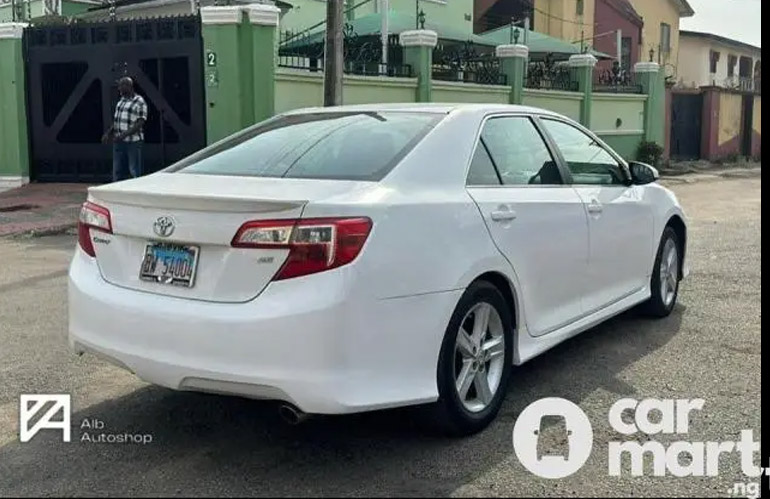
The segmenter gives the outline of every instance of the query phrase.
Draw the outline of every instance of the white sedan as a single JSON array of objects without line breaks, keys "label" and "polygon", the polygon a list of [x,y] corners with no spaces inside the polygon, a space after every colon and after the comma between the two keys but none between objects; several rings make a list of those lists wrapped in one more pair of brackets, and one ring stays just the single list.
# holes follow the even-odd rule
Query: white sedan
[{"label": "white sedan", "polygon": [[680,280],[686,275],[687,221],[674,194],[657,183],[657,171],[643,163],[627,163],[590,131],[563,116],[536,108],[493,105],[420,105],[408,104],[309,109],[283,114],[231,136],[156,174],[90,189],[80,215],[78,246],[69,273],[69,344],[77,354],[89,352],[131,371],[145,381],[173,389],[223,393],[280,401],[285,418],[296,421],[308,414],[341,414],[424,403],[444,429],[454,434],[469,434],[488,426],[500,409],[512,369],[570,337],[638,304],[658,318],[669,314],[675,305]]}]

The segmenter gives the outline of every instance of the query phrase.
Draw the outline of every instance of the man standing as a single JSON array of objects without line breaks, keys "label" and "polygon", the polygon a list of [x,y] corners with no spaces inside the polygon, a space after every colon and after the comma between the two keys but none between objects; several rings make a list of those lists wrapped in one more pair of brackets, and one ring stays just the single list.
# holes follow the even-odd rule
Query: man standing
[{"label": "man standing", "polygon": [[113,142],[113,182],[140,176],[142,172],[142,147],[144,139],[143,126],[147,119],[147,106],[145,100],[135,92],[132,78],[124,77],[118,81],[118,89],[121,97],[116,107],[112,126],[107,130],[102,139],[104,143]]}]

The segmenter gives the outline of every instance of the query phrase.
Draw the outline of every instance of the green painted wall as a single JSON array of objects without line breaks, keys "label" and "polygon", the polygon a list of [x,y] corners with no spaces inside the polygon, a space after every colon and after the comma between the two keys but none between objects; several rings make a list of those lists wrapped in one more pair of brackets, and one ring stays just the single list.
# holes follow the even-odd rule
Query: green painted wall
[{"label": "green painted wall", "polygon": [[344,80],[343,99],[344,104],[358,104],[382,102],[391,103],[409,102],[413,100],[417,86],[417,80],[413,78],[365,77],[361,76],[346,76]]},{"label": "green painted wall", "polygon": [[644,105],[647,97],[643,95],[631,95],[594,93],[593,96],[591,129],[598,133],[607,132],[615,133],[624,132],[630,132],[642,134],[644,129]]},{"label": "green painted wall", "polygon": [[[345,76],[343,94],[344,104],[358,104],[384,102],[413,102],[418,81],[414,78],[395,78],[379,77]],[[279,113],[298,108],[322,106],[323,102],[323,82],[321,74],[315,74],[307,72],[280,70],[276,75],[275,98],[275,112]]]},{"label": "green painted wall", "polygon": [[643,139],[643,133],[629,134],[608,134],[596,133],[603,140],[625,159],[628,160],[636,160],[638,148]]},{"label": "green painted wall", "polygon": [[425,46],[410,46],[408,47],[403,47],[403,59],[405,64],[411,66],[412,72],[417,78],[418,85],[413,100],[417,102],[433,102],[431,85],[432,73],[432,48]]},{"label": "green painted wall", "polygon": [[25,90],[24,67],[22,55],[22,39],[0,39],[0,121],[0,166],[0,175],[29,177],[29,166],[28,143],[25,100]]},{"label": "green painted wall", "polygon": [[289,110],[301,108],[321,106],[323,103],[323,79],[321,73],[315,74],[308,72],[299,72],[295,73],[279,70],[276,74],[275,101],[275,113],[281,113]]},{"label": "green painted wall", "polygon": [[509,100],[509,87],[501,86],[478,85],[474,84],[436,81],[432,81],[432,101],[436,102],[459,103],[463,102],[474,103],[488,103],[507,104]]},{"label": "green painted wall", "polygon": [[637,78],[647,96],[645,104],[645,110],[644,127],[646,140],[656,143],[663,147],[665,143],[665,88],[664,73],[662,70],[657,72],[645,72],[637,73]]},{"label": "green painted wall", "polygon": [[253,118],[256,123],[274,115],[276,53],[274,48],[277,42],[276,28],[273,26],[251,25],[252,79],[253,89],[252,95],[253,101]]},{"label": "green painted wall", "polygon": [[524,89],[523,105],[542,108],[562,114],[579,122],[582,98],[582,94],[575,92],[566,92],[548,91],[529,89]]},{"label": "green painted wall", "polygon": [[204,58],[210,50],[216,54],[216,66],[205,68],[206,111],[207,117],[207,141],[212,143],[253,123],[253,92],[250,84],[253,78],[250,61],[251,55],[250,26],[246,20],[236,27],[231,25],[203,25]]}]

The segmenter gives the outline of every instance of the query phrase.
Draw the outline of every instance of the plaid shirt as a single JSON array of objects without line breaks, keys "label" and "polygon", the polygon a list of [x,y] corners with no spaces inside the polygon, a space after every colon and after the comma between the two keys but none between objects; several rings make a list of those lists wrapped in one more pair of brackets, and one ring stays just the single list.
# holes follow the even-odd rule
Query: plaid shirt
[{"label": "plaid shirt", "polygon": [[[125,132],[140,118],[147,120],[147,106],[145,101],[139,94],[135,94],[130,98],[121,97],[116,106],[113,125],[116,134]],[[125,142],[133,142],[144,141],[144,136],[141,127],[137,132],[127,136],[122,140]]]}]

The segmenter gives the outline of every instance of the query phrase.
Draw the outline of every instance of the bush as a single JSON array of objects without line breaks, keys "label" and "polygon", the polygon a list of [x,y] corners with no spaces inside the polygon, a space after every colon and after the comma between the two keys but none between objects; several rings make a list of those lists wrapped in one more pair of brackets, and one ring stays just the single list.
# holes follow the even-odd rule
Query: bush
[{"label": "bush", "polygon": [[655,167],[659,167],[660,166],[664,151],[663,147],[654,142],[648,141],[643,141],[639,146],[637,153],[637,160]]}]

